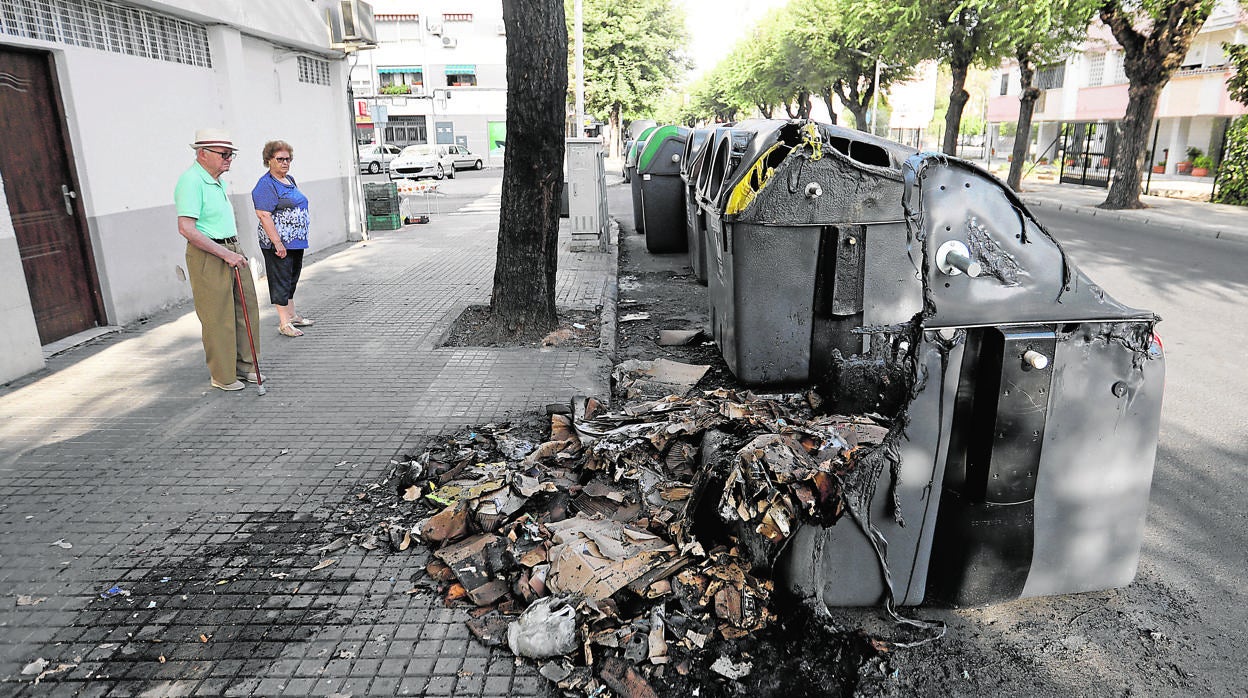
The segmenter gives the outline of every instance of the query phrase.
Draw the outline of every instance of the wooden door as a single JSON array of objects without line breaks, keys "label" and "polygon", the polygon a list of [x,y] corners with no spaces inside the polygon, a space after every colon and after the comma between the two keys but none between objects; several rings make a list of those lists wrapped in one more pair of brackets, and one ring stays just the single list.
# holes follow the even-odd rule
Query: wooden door
[{"label": "wooden door", "polygon": [[97,279],[74,174],[72,170],[62,105],[49,54],[0,47],[0,135],[0,170],[41,342],[46,344],[101,324],[102,316]]}]

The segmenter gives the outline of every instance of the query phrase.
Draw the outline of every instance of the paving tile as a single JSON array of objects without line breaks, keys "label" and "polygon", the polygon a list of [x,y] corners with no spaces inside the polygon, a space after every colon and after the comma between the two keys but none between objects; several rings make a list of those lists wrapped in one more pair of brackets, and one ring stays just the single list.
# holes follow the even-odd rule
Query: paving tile
[{"label": "paving tile", "polygon": [[[262,366],[269,379],[268,394],[215,392],[207,386],[197,319],[187,304],[52,358],[45,371],[0,387],[0,597],[29,594],[48,598],[35,607],[0,606],[0,693],[10,693],[21,666],[38,656],[61,662],[82,655],[78,668],[42,682],[36,695],[356,695],[536,695],[543,682],[534,669],[469,640],[463,611],[443,608],[436,599],[408,596],[413,557],[339,552],[335,566],[312,573],[321,556],[308,553],[310,542],[326,542],[352,488],[382,477],[394,457],[413,451],[430,435],[512,416],[579,394],[606,394],[606,351],[442,348],[436,344],[464,306],[488,301],[496,236],[487,226],[436,220],[417,236],[399,230],[310,259],[300,289],[302,308],[316,311],[318,324],[296,342],[260,332]],[[556,291],[558,305],[579,308],[611,307],[616,261],[614,254],[569,253],[562,235]],[[264,307],[258,325],[271,330],[273,309]],[[130,594],[99,597],[115,584]]]}]

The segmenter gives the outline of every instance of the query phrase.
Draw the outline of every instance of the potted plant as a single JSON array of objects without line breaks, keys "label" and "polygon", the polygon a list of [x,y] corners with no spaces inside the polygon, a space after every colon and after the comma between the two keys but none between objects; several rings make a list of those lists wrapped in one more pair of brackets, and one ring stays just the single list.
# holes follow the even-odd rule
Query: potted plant
[{"label": "potted plant", "polygon": [[1176,163],[1176,169],[1179,174],[1191,174],[1194,159],[1203,155],[1203,151],[1199,148],[1192,146],[1186,149],[1187,159]]},{"label": "potted plant", "polygon": [[1152,168],[1152,173],[1159,174],[1165,174],[1166,165],[1165,161],[1158,161]]},{"label": "potted plant", "polygon": [[1212,169],[1213,163],[1211,158],[1202,154],[1193,158],[1191,176],[1203,177],[1208,176],[1210,169]]}]

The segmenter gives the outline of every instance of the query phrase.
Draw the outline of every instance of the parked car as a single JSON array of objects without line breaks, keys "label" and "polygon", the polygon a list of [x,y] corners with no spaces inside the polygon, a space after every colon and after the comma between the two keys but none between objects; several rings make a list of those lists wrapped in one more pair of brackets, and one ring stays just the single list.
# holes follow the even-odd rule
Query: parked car
[{"label": "parked car", "polygon": [[473,154],[466,146],[454,145],[447,145],[446,147],[453,160],[453,169],[474,169],[479,170],[483,169],[483,158],[479,155]]},{"label": "parked car", "polygon": [[372,174],[376,174],[389,169],[391,161],[401,153],[399,146],[370,144],[359,148],[360,171]]},{"label": "parked car", "polygon": [[455,173],[454,160],[448,151],[448,146],[427,143],[408,146],[391,162],[389,175],[392,180],[406,178],[417,179],[430,177],[440,180],[446,177],[453,178]]}]

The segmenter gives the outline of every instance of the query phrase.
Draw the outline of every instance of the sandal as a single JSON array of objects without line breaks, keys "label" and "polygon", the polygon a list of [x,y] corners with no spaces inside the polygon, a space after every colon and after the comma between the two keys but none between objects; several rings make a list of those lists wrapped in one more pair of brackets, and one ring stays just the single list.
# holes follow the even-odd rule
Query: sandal
[{"label": "sandal", "polygon": [[298,337],[303,336],[304,333],[294,327],[291,323],[279,325],[279,333],[288,337]]},{"label": "sandal", "polygon": [[315,324],[314,320],[305,318],[301,316],[297,316],[293,318],[291,324],[295,327],[309,327]]}]

